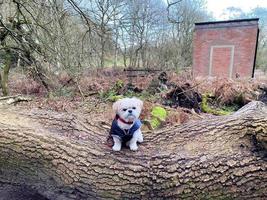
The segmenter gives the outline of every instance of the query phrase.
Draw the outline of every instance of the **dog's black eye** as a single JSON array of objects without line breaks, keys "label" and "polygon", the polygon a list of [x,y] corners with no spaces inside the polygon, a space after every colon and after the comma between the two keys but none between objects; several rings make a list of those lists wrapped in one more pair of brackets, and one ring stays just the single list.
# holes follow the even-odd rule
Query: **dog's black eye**
[{"label": "dog's black eye", "polygon": [[126,111],[128,109],[124,108],[123,111]]},{"label": "dog's black eye", "polygon": [[136,107],[132,107],[132,109],[136,109]]}]

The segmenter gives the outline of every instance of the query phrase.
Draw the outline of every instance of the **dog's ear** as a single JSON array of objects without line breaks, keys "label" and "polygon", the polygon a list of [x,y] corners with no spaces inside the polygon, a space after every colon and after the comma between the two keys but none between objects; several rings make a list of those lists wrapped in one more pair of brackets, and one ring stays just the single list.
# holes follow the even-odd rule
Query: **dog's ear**
[{"label": "dog's ear", "polygon": [[117,113],[120,103],[120,100],[119,100],[114,103],[113,104],[113,111]]},{"label": "dog's ear", "polygon": [[142,102],[139,98],[138,101],[139,99],[139,105],[141,109],[143,106],[143,100]]},{"label": "dog's ear", "polygon": [[142,109],[143,105],[143,101],[135,97],[132,98],[136,101],[138,106]]}]

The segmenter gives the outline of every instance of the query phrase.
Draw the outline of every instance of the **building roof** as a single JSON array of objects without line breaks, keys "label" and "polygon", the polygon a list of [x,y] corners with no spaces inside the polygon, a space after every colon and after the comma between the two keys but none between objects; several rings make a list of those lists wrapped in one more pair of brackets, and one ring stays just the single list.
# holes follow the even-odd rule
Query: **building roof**
[{"label": "building roof", "polygon": [[195,23],[195,25],[200,25],[213,24],[226,23],[241,22],[257,21],[259,21],[259,18],[250,18],[246,19],[237,19],[233,20],[217,21],[201,22]]},{"label": "building roof", "polygon": [[258,26],[258,24],[259,18],[251,18],[247,19],[239,19],[233,20],[217,21],[201,22],[195,23],[195,29],[215,28],[219,28],[234,27],[252,26]]}]

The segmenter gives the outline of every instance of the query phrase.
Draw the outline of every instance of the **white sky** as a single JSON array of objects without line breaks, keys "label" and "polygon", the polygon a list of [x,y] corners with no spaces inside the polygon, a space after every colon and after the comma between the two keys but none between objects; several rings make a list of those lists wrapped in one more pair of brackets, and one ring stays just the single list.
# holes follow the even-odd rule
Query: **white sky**
[{"label": "white sky", "polygon": [[267,7],[267,0],[206,0],[207,2],[207,8],[209,12],[212,12],[214,17],[218,20],[222,20],[227,19],[227,16],[223,15],[223,11],[228,7],[238,7],[242,9],[242,10],[246,12],[258,6],[263,7]]}]

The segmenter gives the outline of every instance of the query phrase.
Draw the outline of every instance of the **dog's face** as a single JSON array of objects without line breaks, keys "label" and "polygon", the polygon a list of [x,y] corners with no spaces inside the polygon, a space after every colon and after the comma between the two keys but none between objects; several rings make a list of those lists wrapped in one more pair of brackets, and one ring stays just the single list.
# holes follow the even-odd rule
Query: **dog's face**
[{"label": "dog's face", "polygon": [[119,100],[113,104],[113,109],[119,116],[121,118],[128,122],[132,122],[139,118],[140,114],[142,109],[143,103],[140,99],[134,97],[132,98],[124,98]]}]

